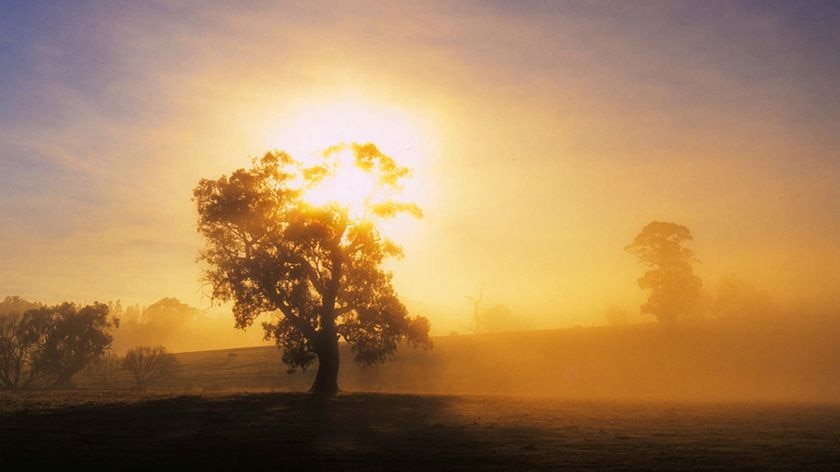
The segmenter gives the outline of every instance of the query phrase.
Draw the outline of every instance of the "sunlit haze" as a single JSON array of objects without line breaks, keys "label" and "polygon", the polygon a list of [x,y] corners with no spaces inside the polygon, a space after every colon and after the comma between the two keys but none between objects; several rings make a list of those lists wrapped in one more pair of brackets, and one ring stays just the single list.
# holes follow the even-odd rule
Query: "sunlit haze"
[{"label": "sunlit haze", "polygon": [[[627,323],[654,320],[638,312],[647,294],[635,284],[642,268],[623,249],[650,220],[675,221],[690,228],[705,296],[716,298],[721,280],[736,279],[768,295],[778,309],[806,305],[823,312],[838,307],[840,208],[840,133],[838,30],[836,14],[786,3],[707,3],[582,4],[466,2],[405,4],[211,5],[197,9],[163,3],[39,5],[23,2],[2,8],[0,27],[0,292],[46,302],[112,300],[145,306],[167,295],[203,309],[211,306],[196,257],[201,247],[191,191],[200,178],[217,178],[276,148],[303,160],[339,143],[371,142],[412,172],[401,195],[423,208],[423,219],[399,217],[385,228],[406,254],[388,263],[397,290],[411,311],[430,318],[433,334],[463,333],[473,318],[473,299],[483,290],[483,307],[504,306],[516,322],[510,328],[551,328],[607,324],[615,312]],[[370,181],[350,169],[308,196],[313,202],[337,200],[358,208]],[[224,306],[216,313],[232,324]]]},{"label": "sunlit haze", "polygon": [[0,470],[107,469],[411,471],[840,471],[840,0],[328,0],[318,1],[86,0],[64,1],[0,0]]}]

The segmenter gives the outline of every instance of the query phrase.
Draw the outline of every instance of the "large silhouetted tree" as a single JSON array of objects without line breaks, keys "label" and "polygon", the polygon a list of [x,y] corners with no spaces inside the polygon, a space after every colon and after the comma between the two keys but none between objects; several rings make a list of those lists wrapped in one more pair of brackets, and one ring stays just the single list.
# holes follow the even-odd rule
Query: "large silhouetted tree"
[{"label": "large silhouetted tree", "polygon": [[626,246],[625,250],[636,255],[643,264],[651,268],[638,281],[639,288],[651,290],[648,301],[641,306],[641,313],[655,315],[659,321],[672,322],[692,311],[699,297],[702,282],[693,272],[692,264],[695,260],[693,251],[683,246],[685,242],[693,240],[690,230],[686,227],[675,223],[653,221],[644,227],[630,245]]},{"label": "large silhouetted tree", "polygon": [[272,338],[283,351],[283,361],[292,369],[305,368],[317,359],[318,371],[311,391],[330,396],[338,392],[339,337],[348,342],[357,360],[367,365],[379,362],[395,350],[400,341],[428,345],[429,322],[423,317],[410,317],[391,285],[391,274],[381,268],[384,259],[401,255],[400,247],[381,236],[376,223],[404,211],[420,216],[417,206],[386,199],[369,199],[363,215],[353,215],[339,201],[315,207],[307,202],[305,192],[337,171],[329,159],[333,152],[351,152],[354,166],[375,177],[377,185],[385,190],[396,188],[408,171],[383,154],[373,144],[346,146],[324,152],[324,161],[307,166],[282,152],[269,152],[247,169],[241,169],[215,180],[202,180],[193,192],[199,213],[198,230],[207,240],[201,256],[209,265],[206,275],[215,300],[232,301],[237,327],[246,328],[262,313],[275,313],[274,321],[263,323],[267,338]]}]

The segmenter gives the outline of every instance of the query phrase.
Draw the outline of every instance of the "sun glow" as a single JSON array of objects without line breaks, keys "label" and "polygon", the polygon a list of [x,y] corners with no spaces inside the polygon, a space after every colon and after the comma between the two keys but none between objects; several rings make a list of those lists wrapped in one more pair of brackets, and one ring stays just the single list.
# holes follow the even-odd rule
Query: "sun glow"
[{"label": "sun glow", "polygon": [[379,182],[374,174],[363,169],[358,165],[351,149],[343,146],[339,149],[324,153],[324,158],[328,167],[328,175],[305,190],[303,197],[308,203],[317,206],[332,204],[336,204],[346,209],[350,217],[356,219],[367,217],[370,207],[385,198],[386,188]]},{"label": "sun glow", "polygon": [[[414,203],[422,208],[426,207],[429,160],[434,153],[430,122],[408,109],[366,98],[355,96],[330,101],[301,99],[298,106],[279,108],[275,116],[267,117],[262,139],[264,147],[286,151],[307,165],[327,165],[329,171],[326,177],[305,191],[304,198],[313,205],[336,204],[348,209],[350,215],[357,218],[367,216],[371,206],[386,199]],[[374,143],[384,155],[392,157],[397,165],[409,168],[412,174],[400,182],[398,188],[390,188],[377,181],[377,177],[359,166],[350,147],[353,143]]]},{"label": "sun glow", "polygon": [[332,145],[373,142],[386,154],[396,159],[399,164],[413,168],[420,166],[429,156],[431,149],[431,136],[429,122],[416,113],[395,105],[381,104],[375,100],[356,97],[330,101],[302,99],[298,106],[282,107],[264,121],[262,141],[264,146],[285,150],[297,158],[316,155]]}]

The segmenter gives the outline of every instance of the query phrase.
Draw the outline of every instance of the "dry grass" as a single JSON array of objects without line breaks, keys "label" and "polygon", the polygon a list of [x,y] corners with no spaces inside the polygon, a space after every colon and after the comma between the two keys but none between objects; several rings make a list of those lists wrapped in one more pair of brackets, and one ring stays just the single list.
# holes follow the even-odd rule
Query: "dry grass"
[{"label": "dry grass", "polygon": [[264,466],[300,470],[728,470],[835,470],[840,461],[840,406],[805,405],[578,402],[543,398],[348,394],[323,402],[304,394],[276,393],[228,395],[156,396],[75,392],[52,393],[42,397],[3,395],[0,416],[0,463],[33,465],[90,464],[99,466],[145,468],[158,464],[216,469]]}]

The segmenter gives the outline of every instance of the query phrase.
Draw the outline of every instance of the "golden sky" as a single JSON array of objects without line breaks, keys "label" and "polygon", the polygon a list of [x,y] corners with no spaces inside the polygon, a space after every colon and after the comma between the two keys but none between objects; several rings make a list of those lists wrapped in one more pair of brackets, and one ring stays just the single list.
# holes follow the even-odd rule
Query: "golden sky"
[{"label": "golden sky", "polygon": [[769,292],[781,303],[806,301],[836,307],[840,264],[840,82],[840,11],[832,2],[743,4],[707,2],[577,3],[526,2],[505,6],[491,2],[338,2],[316,6],[253,4],[239,7],[190,3],[34,5],[22,1],[0,14],[0,295],[15,294],[47,302],[109,300],[146,304],[168,295],[200,307],[208,307],[195,258],[200,247],[191,192],[198,180],[229,172],[272,147],[305,154],[339,139],[374,140],[390,156],[415,168],[410,192],[425,209],[422,221],[402,221],[393,229],[404,246],[406,258],[392,263],[397,288],[411,309],[430,318],[434,333],[445,333],[469,322],[472,306],[466,298],[483,288],[487,305],[504,304],[530,328],[603,323],[606,307],[620,305],[635,313],[644,295],[634,284],[643,269],[622,248],[651,220],[675,221],[694,232],[699,274],[711,292],[721,276],[736,275]]}]

